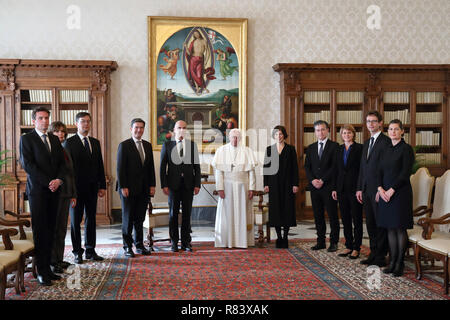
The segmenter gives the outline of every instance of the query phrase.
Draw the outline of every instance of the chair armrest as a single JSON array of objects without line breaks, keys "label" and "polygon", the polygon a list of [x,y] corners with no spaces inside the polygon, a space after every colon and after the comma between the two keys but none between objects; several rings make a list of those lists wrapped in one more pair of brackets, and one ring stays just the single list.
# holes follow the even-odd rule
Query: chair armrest
[{"label": "chair armrest", "polygon": [[0,235],[2,236],[2,240],[6,250],[12,250],[14,249],[13,244],[10,238],[10,236],[13,236],[17,234],[18,233],[17,229],[9,228],[7,229],[0,229]]},{"label": "chair armrest", "polygon": [[4,210],[5,214],[8,214],[19,219],[31,218],[31,215],[29,214],[18,214],[8,210]]},{"label": "chair armrest", "polygon": [[258,208],[259,210],[263,210],[263,208],[268,206],[268,204],[263,204],[263,196],[268,193],[262,191],[254,191],[254,196],[259,196]]},{"label": "chair armrest", "polygon": [[433,210],[431,207],[429,208],[426,206],[421,206],[417,208],[413,211],[413,216],[416,217],[422,216],[426,214],[429,219]]},{"label": "chair armrest", "polygon": [[4,218],[0,218],[0,225],[12,227],[10,226],[17,226],[19,227],[20,237],[21,240],[25,240],[26,238],[26,234],[23,228],[23,226],[30,227],[31,224],[29,220],[23,219],[13,221],[2,219]]},{"label": "chair armrest", "polygon": [[447,213],[447,214],[438,218],[434,219],[426,217],[424,218],[420,218],[418,221],[418,225],[422,226],[423,230],[422,235],[423,238],[427,240],[431,239],[432,232],[434,231],[434,225],[437,224],[441,225],[446,224],[450,224],[450,213]]}]

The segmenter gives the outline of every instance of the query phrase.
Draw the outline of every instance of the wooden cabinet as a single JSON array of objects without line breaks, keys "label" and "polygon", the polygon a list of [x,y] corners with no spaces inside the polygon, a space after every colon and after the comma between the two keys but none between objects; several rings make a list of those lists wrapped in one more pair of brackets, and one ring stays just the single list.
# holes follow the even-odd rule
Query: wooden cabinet
[{"label": "wooden cabinet", "polygon": [[111,223],[111,197],[110,151],[109,117],[110,111],[110,74],[118,67],[116,61],[88,61],[0,59],[0,150],[12,150],[12,161],[2,170],[13,177],[14,183],[3,188],[1,195],[5,208],[20,212],[28,212],[25,192],[26,174],[22,168],[19,161],[20,154],[19,145],[21,135],[34,129],[31,119],[31,110],[37,106],[43,106],[51,110],[51,121],[59,120],[66,124],[70,135],[76,134],[75,114],[80,111],[88,111],[92,117],[92,127],[90,135],[100,140],[103,155],[107,185],[107,193],[105,197],[99,198],[97,212],[97,223]]},{"label": "wooden cabinet", "polygon": [[326,120],[330,125],[330,139],[342,143],[338,132],[342,124],[351,123],[357,131],[357,141],[362,142],[370,136],[365,124],[365,116],[369,110],[377,110],[383,114],[385,131],[390,120],[398,118],[405,124],[405,140],[416,148],[416,157],[428,167],[432,175],[441,176],[450,166],[450,160],[448,156],[450,141],[448,125],[450,124],[450,65],[390,65],[336,64],[293,64],[275,64],[272,69],[280,73],[281,103],[280,107],[281,123],[286,127],[289,137],[288,142],[296,147],[299,158],[301,187],[297,202],[297,216],[299,220],[313,218],[309,194],[305,189],[307,181],[303,166],[306,147],[315,141],[313,125],[314,120]]}]

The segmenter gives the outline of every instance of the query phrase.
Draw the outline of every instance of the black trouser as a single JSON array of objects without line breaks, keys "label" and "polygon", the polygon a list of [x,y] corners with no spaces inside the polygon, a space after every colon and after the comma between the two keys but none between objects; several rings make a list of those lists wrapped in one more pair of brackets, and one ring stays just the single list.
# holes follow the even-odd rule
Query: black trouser
[{"label": "black trouser", "polygon": [[98,191],[92,192],[83,192],[82,190],[78,192],[77,203],[75,207],[70,210],[71,226],[71,235],[73,250],[73,254],[82,254],[84,251],[81,245],[81,229],[80,225],[84,215],[85,215],[84,224],[84,236],[86,252],[91,254],[94,253],[96,244],[96,212]]},{"label": "black trouser", "polygon": [[48,192],[44,191],[43,193],[28,195],[29,204],[30,204],[32,228],[35,251],[35,257],[37,272],[40,275],[47,275],[50,271],[51,255],[54,238],[56,220],[58,205],[59,192],[53,193],[49,191]]},{"label": "black trouser", "polygon": [[149,194],[143,194],[136,195],[131,195],[128,197],[124,197],[121,193],[122,211],[122,233],[124,248],[132,248],[133,240],[132,233],[134,227],[134,243],[136,247],[141,249],[144,248],[143,235],[143,224],[145,217],[146,212],[150,198]]},{"label": "black trouser", "polygon": [[345,243],[346,248],[352,250],[360,251],[361,243],[362,245],[363,229],[362,206],[357,200],[356,196],[356,192],[350,191],[343,191],[338,193],[338,199],[341,217],[344,229]]},{"label": "black trouser", "polygon": [[69,213],[70,202],[70,198],[65,197],[63,198],[59,198],[56,221],[55,233],[53,246],[51,258],[51,264],[54,265],[63,261],[65,245],[65,239],[67,231],[67,225]]},{"label": "black trouser", "polygon": [[377,259],[384,259],[388,251],[387,231],[383,228],[378,228],[376,221],[377,208],[378,204],[376,203],[375,198],[376,192],[363,192],[363,206],[365,214],[367,231],[369,236],[370,246],[371,251],[370,255]]},{"label": "black trouser", "polygon": [[168,201],[169,205],[169,230],[171,241],[177,244],[179,240],[178,219],[178,215],[180,207],[180,202],[182,205],[182,216],[181,235],[181,239],[182,245],[186,246],[191,243],[191,238],[190,234],[191,228],[190,224],[191,220],[191,213],[193,197],[193,189],[187,189],[182,185],[179,190],[175,190],[169,189],[169,197]]},{"label": "black trouser", "polygon": [[324,209],[326,209],[329,219],[331,229],[330,236],[330,243],[337,244],[339,240],[339,235],[340,227],[338,218],[337,207],[337,201],[332,199],[331,191],[327,188],[323,188],[318,190],[314,188],[311,192],[311,197],[315,223],[317,232],[317,244],[325,244],[326,229],[326,225],[324,213]]}]

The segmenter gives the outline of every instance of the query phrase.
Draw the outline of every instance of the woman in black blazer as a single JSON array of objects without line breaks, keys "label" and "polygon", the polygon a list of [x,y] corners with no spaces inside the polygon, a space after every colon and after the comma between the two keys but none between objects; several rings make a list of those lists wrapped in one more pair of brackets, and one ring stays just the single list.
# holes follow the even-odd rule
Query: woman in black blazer
[{"label": "woman in black blazer", "polygon": [[380,162],[377,173],[378,187],[378,191],[376,198],[378,205],[377,226],[388,229],[388,238],[390,253],[390,265],[383,270],[384,273],[392,273],[397,277],[403,275],[404,263],[404,258],[408,242],[407,229],[412,229],[413,225],[412,202],[412,188],[410,182],[410,177],[414,160],[414,152],[411,146],[402,139],[404,132],[402,121],[395,119],[389,122],[388,133],[392,143],[381,156]]},{"label": "woman in black blazer", "polygon": [[[275,228],[277,233],[276,248],[288,248],[288,234],[290,226],[296,226],[296,219],[295,196],[299,189],[299,178],[298,171],[297,154],[294,146],[285,143],[285,140],[288,136],[286,130],[283,126],[276,126],[271,135],[275,139],[276,143],[267,147],[265,156],[264,167],[264,191],[269,193],[269,218],[268,225]],[[283,228],[283,237],[281,233],[281,227]]]},{"label": "woman in black blazer", "polygon": [[358,178],[363,145],[355,142],[356,133],[353,126],[346,124],[340,130],[340,134],[345,144],[340,145],[336,154],[336,170],[335,187],[332,196],[334,200],[338,200],[342,222],[344,227],[345,244],[346,250],[338,255],[342,257],[348,257],[351,259],[356,259],[359,257],[363,234],[362,217],[362,205],[357,201],[356,194]]}]

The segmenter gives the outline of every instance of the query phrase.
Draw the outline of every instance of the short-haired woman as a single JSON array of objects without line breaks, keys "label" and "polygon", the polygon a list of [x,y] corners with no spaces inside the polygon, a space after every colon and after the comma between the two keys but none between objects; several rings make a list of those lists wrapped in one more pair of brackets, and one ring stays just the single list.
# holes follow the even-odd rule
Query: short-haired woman
[{"label": "short-haired woman", "polygon": [[332,196],[334,200],[338,200],[342,222],[344,227],[345,245],[346,249],[338,255],[342,257],[348,257],[351,259],[357,259],[360,254],[360,248],[362,243],[363,231],[362,206],[357,200],[355,194],[357,189],[357,185],[363,145],[355,142],[356,132],[352,125],[346,124],[341,127],[340,134],[344,143],[340,145],[336,154],[336,166],[337,170],[334,191],[332,191]]},{"label": "short-haired woman", "polygon": [[[269,193],[269,218],[268,225],[275,228],[277,233],[276,248],[288,248],[288,236],[289,228],[296,225],[295,195],[298,191],[299,181],[298,171],[297,154],[294,146],[288,144],[284,141],[288,136],[285,127],[279,125],[273,129],[272,136],[277,143],[267,147],[265,156],[264,167],[264,191]],[[282,226],[284,234],[282,235]]]},{"label": "short-haired woman", "polygon": [[412,188],[410,182],[410,177],[414,160],[414,152],[411,146],[404,141],[402,137],[404,133],[403,123],[399,120],[395,119],[389,123],[388,134],[392,142],[382,155],[380,161],[377,174],[378,190],[376,197],[378,204],[377,225],[388,230],[388,238],[390,253],[390,265],[383,270],[384,273],[392,273],[397,277],[403,275],[404,265],[404,258],[408,242],[407,229],[413,228],[412,199]]}]

